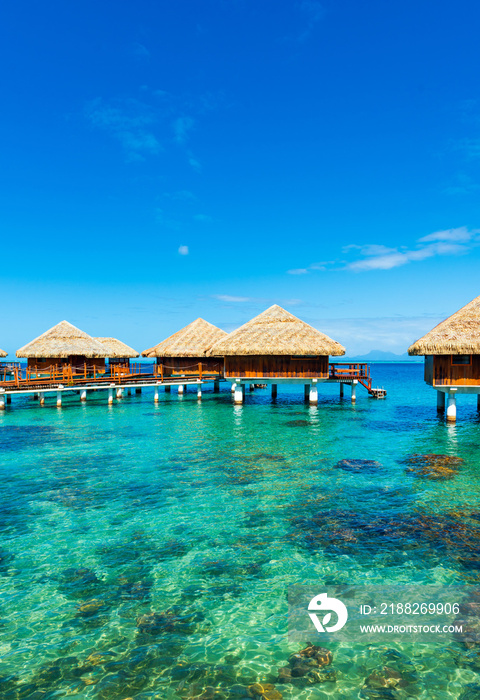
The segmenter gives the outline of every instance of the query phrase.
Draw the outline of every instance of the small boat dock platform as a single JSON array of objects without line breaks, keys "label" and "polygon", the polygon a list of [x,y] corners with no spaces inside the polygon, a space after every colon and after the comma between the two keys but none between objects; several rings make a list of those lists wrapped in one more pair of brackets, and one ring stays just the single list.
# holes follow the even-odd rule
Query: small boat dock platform
[{"label": "small boat dock platform", "polygon": [[358,383],[365,387],[372,398],[385,398],[387,394],[385,388],[372,387],[372,380],[370,372],[370,366],[366,363],[329,363],[329,383],[340,383],[340,395],[343,396],[343,384],[351,385],[353,392],[353,387]]}]

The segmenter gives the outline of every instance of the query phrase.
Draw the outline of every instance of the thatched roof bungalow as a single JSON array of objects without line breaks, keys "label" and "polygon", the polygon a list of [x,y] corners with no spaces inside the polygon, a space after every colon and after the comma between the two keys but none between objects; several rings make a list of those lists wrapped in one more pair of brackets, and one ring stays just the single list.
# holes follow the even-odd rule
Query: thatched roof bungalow
[{"label": "thatched roof bungalow", "polygon": [[0,349],[0,358],[4,358],[7,357],[8,353]]},{"label": "thatched roof bungalow", "polygon": [[227,337],[227,333],[219,328],[199,317],[194,321],[155,346],[142,352],[142,356],[150,358],[157,358],[157,364],[162,365],[164,376],[197,374],[199,364],[203,365],[201,371],[220,375],[223,371],[223,359],[221,355],[209,352],[215,343]]},{"label": "thatched roof bungalow", "polygon": [[317,380],[328,380],[329,368],[329,356],[340,356],[345,354],[345,348],[340,344],[279,306],[275,304],[212,346],[208,353],[225,356],[225,378],[238,381],[267,380],[295,380],[306,384],[310,378]]},{"label": "thatched roof bungalow", "polygon": [[95,337],[94,340],[100,343],[104,348],[110,364],[127,364],[129,359],[139,357],[139,353],[128,345],[115,338],[109,337]]},{"label": "thatched roof bungalow", "polygon": [[66,321],[62,321],[18,350],[15,355],[20,358],[28,358],[28,366],[35,366],[39,369],[45,369],[53,365],[61,364],[82,365],[86,362],[90,365],[94,365],[101,370],[105,365],[106,352],[103,345],[83,331]]},{"label": "thatched roof bungalow", "polygon": [[480,296],[479,296],[433,328],[431,331],[411,345],[408,350],[409,355],[425,355],[425,381],[433,386],[480,386]]}]

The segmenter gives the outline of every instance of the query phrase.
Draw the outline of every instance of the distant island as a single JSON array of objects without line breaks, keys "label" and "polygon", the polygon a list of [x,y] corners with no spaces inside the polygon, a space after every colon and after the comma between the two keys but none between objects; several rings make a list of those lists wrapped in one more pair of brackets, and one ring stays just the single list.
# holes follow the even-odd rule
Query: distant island
[{"label": "distant island", "polygon": [[347,357],[343,357],[338,361],[345,362],[404,362],[423,363],[423,357],[417,356],[409,356],[408,353],[398,354],[388,351],[376,350],[372,350],[366,354],[357,356]]}]

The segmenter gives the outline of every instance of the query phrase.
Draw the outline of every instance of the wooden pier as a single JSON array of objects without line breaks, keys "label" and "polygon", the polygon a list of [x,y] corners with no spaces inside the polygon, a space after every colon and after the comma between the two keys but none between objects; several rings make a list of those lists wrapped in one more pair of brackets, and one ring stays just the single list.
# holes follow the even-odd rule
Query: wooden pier
[{"label": "wooden pier", "polygon": [[112,405],[114,395],[120,400],[125,390],[130,392],[134,387],[137,393],[141,393],[142,388],[154,388],[154,399],[156,403],[159,399],[158,390],[163,387],[166,391],[170,391],[172,386],[178,387],[178,393],[183,394],[188,386],[196,387],[197,398],[201,398],[201,390],[204,383],[213,381],[217,391],[221,377],[218,372],[203,371],[202,362],[195,366],[195,370],[185,375],[166,373],[163,365],[139,363],[133,363],[124,365],[112,364],[103,372],[99,372],[95,364],[84,363],[76,366],[69,364],[55,365],[46,369],[33,366],[21,368],[17,362],[13,368],[2,367],[0,373],[0,410],[4,410],[6,404],[11,403],[12,396],[27,395],[38,395],[40,405],[44,405],[46,395],[56,395],[56,403],[60,408],[64,392],[79,392],[81,401],[86,401],[88,391],[108,390],[108,403]]},{"label": "wooden pier", "polygon": [[[142,388],[154,388],[154,401],[158,402],[161,387],[169,393],[172,386],[177,387],[179,394],[183,394],[188,386],[195,386],[198,399],[202,394],[202,385],[208,382],[214,382],[215,390],[219,391],[219,381],[225,381],[223,365],[214,371],[209,367],[205,370],[202,362],[189,366],[185,373],[172,372],[172,367],[161,364],[139,363],[111,364],[100,372],[97,365],[86,363],[75,365],[66,363],[54,365],[47,368],[34,365],[23,367],[18,363],[4,363],[0,370],[0,410],[4,410],[7,404],[11,403],[12,396],[31,395],[38,397],[40,405],[44,405],[47,396],[54,396],[58,407],[62,406],[62,398],[65,392],[78,392],[82,402],[87,400],[87,392],[103,390],[108,391],[108,403],[112,404],[115,397],[121,400],[125,391],[141,393]],[[350,385],[352,404],[356,399],[356,385],[360,384],[365,387],[370,395],[377,398],[386,397],[385,389],[373,388],[369,366],[365,363],[329,363],[328,378],[322,378],[322,382],[340,384],[340,396],[343,396],[344,385]],[[272,396],[277,397],[277,383],[291,383],[292,379],[277,379],[272,382]],[[301,383],[307,382],[311,392],[310,383],[316,390],[317,378],[299,379]],[[232,383],[232,391],[235,391],[236,384]]]},{"label": "wooden pier", "polygon": [[372,398],[385,398],[387,393],[385,389],[381,388],[376,388],[372,386],[372,379],[370,373],[370,366],[366,363],[329,363],[329,382],[340,383],[340,391],[343,396],[343,385],[347,384],[353,387],[358,383],[365,387]]}]

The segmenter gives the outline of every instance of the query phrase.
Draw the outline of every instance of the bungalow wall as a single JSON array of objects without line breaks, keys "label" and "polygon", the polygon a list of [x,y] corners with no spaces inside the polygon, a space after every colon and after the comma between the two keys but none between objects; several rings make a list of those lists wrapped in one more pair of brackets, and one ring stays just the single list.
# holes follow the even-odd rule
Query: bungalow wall
[{"label": "bungalow wall", "polygon": [[203,373],[223,375],[223,357],[157,357],[157,365],[163,365],[163,376],[170,376],[178,374],[186,375],[190,374],[197,375],[199,370],[199,364],[201,363]]},{"label": "bungalow wall", "polygon": [[[458,385],[459,386],[480,386],[480,355],[459,356],[457,355],[440,355],[438,356],[429,356],[425,357],[425,381],[432,386]],[[462,364],[458,364],[461,360]]]},{"label": "bungalow wall", "polygon": [[252,355],[250,356],[225,356],[225,377],[233,378],[238,377],[259,378],[263,377],[294,378],[329,378],[329,356],[290,356],[284,355],[272,356]]},{"label": "bungalow wall", "polygon": [[108,358],[108,361],[109,365],[121,365],[119,366],[129,367],[130,363],[130,358],[122,358],[117,357],[113,358]]},{"label": "bungalow wall", "polygon": [[86,358],[83,356],[71,356],[66,358],[28,358],[27,365],[29,368],[33,368],[37,367],[38,370],[46,370],[55,365],[71,365],[79,369],[83,368],[85,362],[88,368],[93,368],[94,365],[98,371],[105,371],[105,358]]}]

